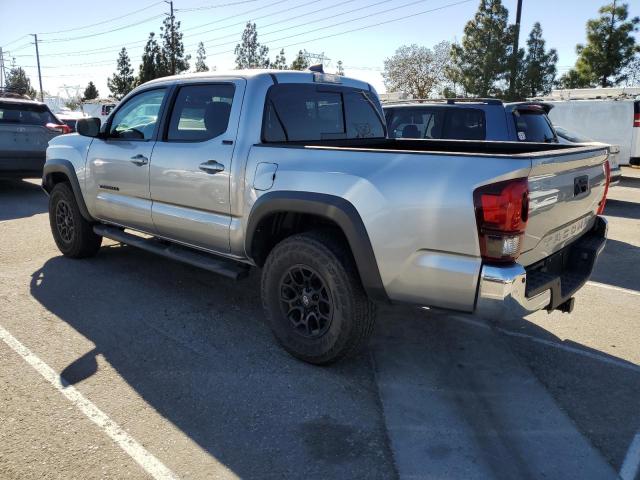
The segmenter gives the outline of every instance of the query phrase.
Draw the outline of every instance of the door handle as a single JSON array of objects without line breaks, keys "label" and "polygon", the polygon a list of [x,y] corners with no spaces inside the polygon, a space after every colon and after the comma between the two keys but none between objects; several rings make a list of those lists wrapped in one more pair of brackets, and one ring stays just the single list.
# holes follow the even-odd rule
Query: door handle
[{"label": "door handle", "polygon": [[224,170],[224,165],[214,160],[209,160],[209,161],[202,163],[199,165],[199,169],[209,174],[215,174]]},{"label": "door handle", "polygon": [[138,166],[143,166],[147,164],[149,159],[145,156],[141,154],[134,155],[136,156],[131,157],[131,162]]}]

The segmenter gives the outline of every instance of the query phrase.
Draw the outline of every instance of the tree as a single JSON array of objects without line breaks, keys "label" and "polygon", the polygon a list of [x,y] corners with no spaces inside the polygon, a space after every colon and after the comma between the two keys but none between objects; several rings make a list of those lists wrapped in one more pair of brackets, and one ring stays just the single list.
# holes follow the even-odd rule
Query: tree
[{"label": "tree", "polygon": [[236,56],[236,69],[261,68],[268,68],[270,64],[268,56],[269,51],[268,47],[261,45],[258,41],[258,35],[255,23],[248,22],[242,35],[242,42],[236,45],[234,52]]},{"label": "tree", "polygon": [[472,95],[483,97],[500,94],[499,82],[506,80],[509,69],[513,28],[508,25],[508,10],[502,5],[501,0],[481,0],[474,18],[467,23],[464,29],[464,34],[461,44],[457,44],[452,47],[452,58],[455,68],[459,72],[461,85],[465,92]]},{"label": "tree", "polygon": [[65,107],[66,107],[73,111],[77,110],[80,108],[82,101],[82,97],[78,96],[74,96],[65,101]]},{"label": "tree", "polygon": [[287,69],[288,67],[286,60],[284,49],[281,49],[280,53],[275,57],[275,60],[271,66],[276,69],[283,70]]},{"label": "tree", "polygon": [[343,62],[340,59],[337,63],[337,69],[336,74],[340,76],[344,76],[345,74]]},{"label": "tree", "polygon": [[139,72],[137,80],[138,85],[165,75],[164,66],[166,63],[163,57],[160,47],[155,38],[155,33],[151,32],[150,34],[142,55],[142,61],[139,68]]},{"label": "tree", "polygon": [[601,17],[587,21],[587,45],[577,45],[576,50],[578,57],[575,68],[578,75],[582,77],[592,85],[598,85],[602,87],[609,87],[626,81],[624,70],[633,59],[636,52],[640,51],[635,41],[634,34],[638,29],[640,18],[636,17],[628,20],[628,4],[618,5],[616,0],[598,9]]},{"label": "tree", "polygon": [[183,35],[180,31],[181,22],[176,20],[174,15],[169,15],[164,20],[160,35],[162,42],[161,50],[162,54],[160,58],[159,72],[163,74],[158,76],[174,75],[188,70],[191,56],[184,53]]},{"label": "tree", "polygon": [[631,61],[627,66],[624,71],[624,75],[626,78],[625,82],[625,86],[630,87],[636,87],[640,86],[640,54],[637,54]]},{"label": "tree", "polygon": [[123,47],[119,54],[117,65],[117,69],[113,76],[107,79],[107,85],[113,96],[119,100],[125,96],[134,88],[135,84],[134,70],[131,66],[130,60],[126,48]]},{"label": "tree", "polygon": [[209,67],[205,64],[206,58],[206,53],[205,48],[203,42],[200,42],[198,46],[197,53],[196,62],[195,64],[196,72],[204,72],[209,71]]},{"label": "tree", "polygon": [[545,95],[550,93],[554,84],[556,73],[556,65],[558,60],[558,56],[555,49],[545,50],[545,41],[542,37],[542,29],[540,23],[536,22],[531,31],[527,43],[527,52],[522,64],[522,74],[520,79],[521,89],[525,96],[535,97],[541,95]]},{"label": "tree", "polygon": [[20,67],[13,66],[9,71],[6,77],[6,89],[20,95],[25,95],[33,99],[36,98],[37,92],[32,86],[29,78],[24,70]]},{"label": "tree", "polygon": [[427,47],[419,46],[415,44],[402,46],[398,48],[392,57],[385,59],[383,77],[386,88],[390,92],[400,92],[411,95],[415,98],[427,98],[435,92],[439,93],[438,88],[446,81],[445,72],[450,62],[451,54],[451,44],[447,42],[440,42],[431,49]]},{"label": "tree", "polygon": [[306,51],[300,50],[292,63],[290,68],[293,70],[297,70],[302,71],[308,69],[310,65],[306,55]]},{"label": "tree", "polygon": [[93,83],[94,82],[90,81],[85,90],[82,97],[83,100],[91,100],[99,97],[99,93],[96,87]]},{"label": "tree", "polygon": [[571,69],[562,75],[556,84],[557,88],[566,89],[585,88],[593,86],[592,85],[587,78],[583,77],[576,69]]}]

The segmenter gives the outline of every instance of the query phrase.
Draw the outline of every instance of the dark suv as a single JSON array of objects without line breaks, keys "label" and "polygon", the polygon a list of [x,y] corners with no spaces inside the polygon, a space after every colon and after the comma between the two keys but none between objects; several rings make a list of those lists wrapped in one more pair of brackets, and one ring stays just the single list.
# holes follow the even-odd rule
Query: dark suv
[{"label": "dark suv", "polygon": [[558,139],[555,131],[547,115],[552,106],[538,102],[525,102],[505,103],[496,99],[446,99],[440,100],[428,99],[383,103],[389,138],[449,139],[511,141],[557,143]]},{"label": "dark suv", "polygon": [[70,132],[70,129],[51,112],[46,104],[27,99],[0,96],[0,178],[5,177],[24,178],[41,176],[44,163],[46,150],[49,140],[58,135]]}]

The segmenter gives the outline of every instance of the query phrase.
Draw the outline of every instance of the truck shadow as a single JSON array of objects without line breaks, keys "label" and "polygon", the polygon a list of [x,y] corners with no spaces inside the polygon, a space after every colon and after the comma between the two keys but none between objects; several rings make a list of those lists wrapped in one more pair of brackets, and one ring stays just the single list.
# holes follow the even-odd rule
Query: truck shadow
[{"label": "truck shadow", "polygon": [[635,202],[612,199],[608,199],[606,203],[604,214],[606,216],[610,216],[633,219],[640,219],[640,204]]},{"label": "truck shadow", "polygon": [[[392,457],[387,444],[369,357],[365,354],[351,361],[329,368],[312,367],[293,359],[277,345],[264,321],[259,296],[259,278],[257,274],[237,283],[182,264],[175,263],[129,247],[115,245],[102,248],[97,257],[87,260],[75,261],[60,257],[52,258],[33,274],[30,288],[32,297],[94,344],[94,349],[69,363],[60,374],[68,384],[77,384],[91,377],[98,369],[95,355],[101,355],[148,405],[241,478],[394,478]],[[105,410],[116,418],[122,418],[116,403]]]},{"label": "truck shadow", "polygon": [[634,290],[640,290],[640,248],[625,242],[611,239],[608,239],[605,248],[598,259],[594,270],[590,280],[606,284]]},{"label": "truck shadow", "polygon": [[0,221],[10,220],[28,217],[48,211],[47,197],[38,184],[19,180],[0,179]]},{"label": "truck shadow", "polygon": [[[434,431],[430,444],[420,449],[430,462],[427,467],[434,478],[450,476],[461,465],[478,466],[476,473],[460,476],[499,478],[606,478],[600,473],[586,471],[590,459],[583,456],[587,452],[575,444],[573,435],[552,411],[564,411],[584,437],[601,452],[612,468],[610,479],[619,470],[629,446],[640,426],[640,412],[636,408],[640,395],[640,367],[605,353],[571,341],[564,341],[542,328],[524,319],[515,319],[507,327],[518,335],[506,335],[500,325],[490,325],[471,316],[435,311],[419,312],[406,308],[387,314],[380,323],[373,347],[377,365],[393,363],[393,371],[386,377],[396,382],[418,386],[424,398],[415,398],[406,393],[412,401],[406,403],[412,431],[421,428]],[[552,401],[544,400],[544,390],[551,395]],[[379,378],[385,380],[385,372],[378,372]],[[544,388],[537,387],[536,378]]]}]

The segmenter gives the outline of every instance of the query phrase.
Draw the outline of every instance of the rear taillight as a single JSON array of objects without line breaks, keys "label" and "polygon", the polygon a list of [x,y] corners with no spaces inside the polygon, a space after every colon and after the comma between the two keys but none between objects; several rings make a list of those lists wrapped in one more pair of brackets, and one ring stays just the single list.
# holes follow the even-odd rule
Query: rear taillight
[{"label": "rear taillight", "polygon": [[610,165],[608,160],[606,160],[603,165],[604,172],[605,176],[605,186],[602,198],[598,205],[597,214],[601,215],[604,211],[610,180]]},{"label": "rear taillight", "polygon": [[48,123],[44,126],[50,130],[51,130],[65,134],[71,133],[71,129],[68,125],[64,124]]},{"label": "rear taillight", "polygon": [[634,114],[633,127],[640,127],[640,113],[636,113]]},{"label": "rear taillight", "polygon": [[488,185],[480,187],[474,191],[474,202],[481,254],[484,260],[494,262],[512,262],[520,255],[529,212],[529,197],[528,182],[526,178],[521,178]]}]

